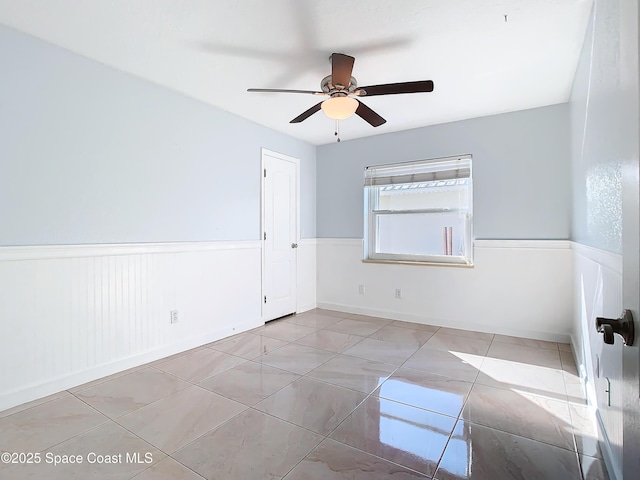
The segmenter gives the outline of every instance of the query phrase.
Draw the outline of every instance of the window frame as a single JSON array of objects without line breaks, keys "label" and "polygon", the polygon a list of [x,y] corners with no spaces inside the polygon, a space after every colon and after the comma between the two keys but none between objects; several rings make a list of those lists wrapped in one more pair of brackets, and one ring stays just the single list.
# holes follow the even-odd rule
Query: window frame
[{"label": "window frame", "polygon": [[[457,156],[437,158],[412,162],[407,162],[365,167],[365,175],[368,168],[391,168],[396,167],[401,168],[414,165],[431,165],[439,163],[443,165],[453,160],[468,160],[469,171],[467,187],[468,195],[468,205],[465,226],[464,243],[466,256],[442,255],[428,255],[377,253],[376,248],[378,238],[377,225],[377,218],[381,215],[400,215],[426,213],[440,213],[464,210],[460,209],[435,208],[408,210],[379,210],[378,205],[380,188],[385,185],[367,185],[365,180],[364,193],[364,220],[363,263],[400,263],[421,265],[473,267],[473,192],[472,155],[466,154]],[[423,183],[419,182],[404,182],[406,183]]]}]

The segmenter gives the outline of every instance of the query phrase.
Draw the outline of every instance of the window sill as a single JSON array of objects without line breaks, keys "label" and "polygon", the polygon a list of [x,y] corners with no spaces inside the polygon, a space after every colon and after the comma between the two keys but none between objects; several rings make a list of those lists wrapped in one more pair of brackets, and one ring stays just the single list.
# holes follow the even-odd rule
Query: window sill
[{"label": "window sill", "polygon": [[368,259],[362,259],[361,262],[363,263],[380,264],[398,264],[405,265],[428,266],[445,267],[468,268],[473,268],[475,264],[471,263],[470,264],[462,263],[443,263],[437,262],[400,260],[390,260]]}]

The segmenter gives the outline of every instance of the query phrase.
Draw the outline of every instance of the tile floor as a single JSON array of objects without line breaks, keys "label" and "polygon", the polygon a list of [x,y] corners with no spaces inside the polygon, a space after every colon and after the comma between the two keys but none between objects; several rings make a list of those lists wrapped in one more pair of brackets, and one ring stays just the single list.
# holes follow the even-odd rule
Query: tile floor
[{"label": "tile floor", "polygon": [[41,462],[23,465],[0,463],[0,478],[94,479],[275,480],[489,479],[493,480],[532,479],[606,479],[593,420],[583,398],[569,345],[435,327],[324,310],[316,310],[270,323],[266,326],[86,384],[35,402],[0,412],[0,452],[37,452]]}]

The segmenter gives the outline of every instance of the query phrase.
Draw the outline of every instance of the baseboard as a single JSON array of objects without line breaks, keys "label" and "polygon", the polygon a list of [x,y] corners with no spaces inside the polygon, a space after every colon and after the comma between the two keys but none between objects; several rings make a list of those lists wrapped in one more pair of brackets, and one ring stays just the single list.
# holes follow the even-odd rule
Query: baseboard
[{"label": "baseboard", "polygon": [[260,319],[246,321],[235,326],[192,337],[177,343],[97,366],[92,368],[62,376],[36,385],[32,385],[0,396],[0,411],[6,410],[13,407],[101,378],[194,348],[264,325],[264,321]]},{"label": "baseboard", "polygon": [[494,333],[533,339],[565,343],[570,342],[570,335],[563,333],[546,332],[517,328],[510,326],[506,326],[498,331],[489,331],[485,325],[477,324],[467,319],[459,321],[447,319],[441,319],[401,313],[355,306],[323,302],[317,302],[317,307],[325,309],[334,310],[355,314],[365,315],[429,325],[490,333]]}]

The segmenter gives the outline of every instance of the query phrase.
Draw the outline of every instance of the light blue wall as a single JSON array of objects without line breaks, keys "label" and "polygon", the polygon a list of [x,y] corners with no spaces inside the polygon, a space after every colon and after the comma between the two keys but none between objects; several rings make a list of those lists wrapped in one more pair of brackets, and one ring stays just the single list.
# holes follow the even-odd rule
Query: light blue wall
[{"label": "light blue wall", "polygon": [[0,25],[0,245],[22,245],[233,240],[259,239],[260,230],[260,154],[263,147],[301,159],[301,236],[308,238],[316,235],[315,176],[316,147],[85,58]]},{"label": "light blue wall", "polygon": [[320,146],[317,155],[317,174],[318,182],[317,201],[318,237],[338,237],[363,238],[363,170],[365,166],[423,159],[469,153],[473,155],[474,197],[474,237],[480,239],[569,239],[571,202],[569,109],[567,104],[541,108],[438,125]]},{"label": "light blue wall", "polygon": [[616,253],[622,253],[622,167],[624,160],[632,158],[637,147],[637,132],[633,129],[636,122],[624,120],[622,115],[633,103],[639,85],[625,85],[621,78],[622,65],[620,55],[622,41],[634,42],[634,39],[620,39],[620,21],[619,0],[599,0],[595,5],[588,29],[572,91],[571,102],[573,205],[572,239],[580,243]]}]

